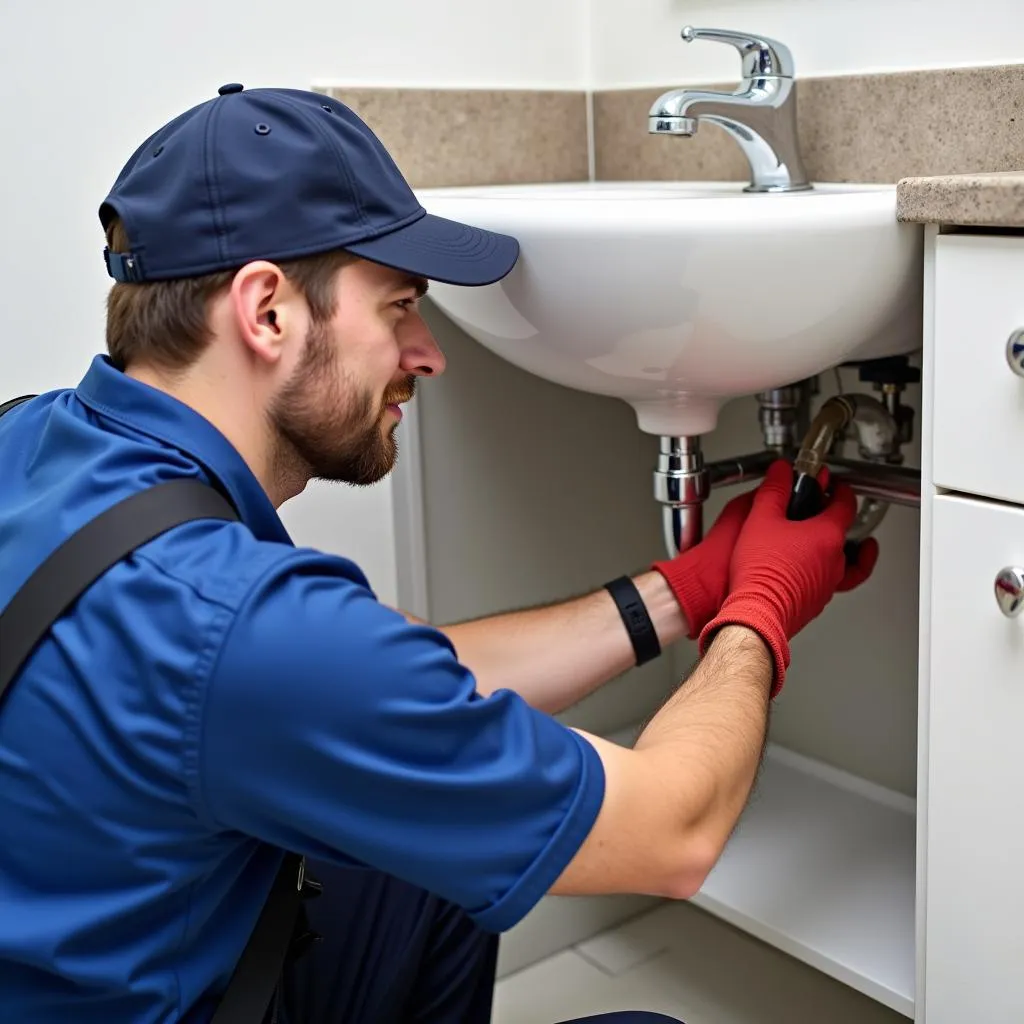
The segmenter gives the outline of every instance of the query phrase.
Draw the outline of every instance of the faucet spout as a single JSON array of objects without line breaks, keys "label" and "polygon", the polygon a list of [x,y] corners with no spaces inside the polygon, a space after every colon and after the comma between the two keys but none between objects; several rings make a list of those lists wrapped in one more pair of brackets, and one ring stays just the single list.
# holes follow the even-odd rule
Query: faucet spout
[{"label": "faucet spout", "polygon": [[753,192],[787,192],[811,189],[799,149],[796,114],[796,86],[789,51],[779,43],[739,33],[685,28],[682,37],[687,41],[702,39],[732,43],[743,56],[743,81],[733,93],[694,89],[676,89],[666,92],[655,101],[648,113],[649,133],[693,137],[702,121],[714,124],[726,131],[741,148],[750,165],[751,181],[745,190]]},{"label": "faucet spout", "polygon": [[653,103],[649,115],[651,133],[669,129],[672,125],[666,125],[664,129],[659,128],[654,122],[661,120],[671,121],[677,118],[687,120],[704,119],[711,116],[742,118],[742,111],[756,103],[768,103],[768,97],[755,95],[751,87],[741,87],[731,94],[711,90],[691,89],[674,89],[665,93]]}]

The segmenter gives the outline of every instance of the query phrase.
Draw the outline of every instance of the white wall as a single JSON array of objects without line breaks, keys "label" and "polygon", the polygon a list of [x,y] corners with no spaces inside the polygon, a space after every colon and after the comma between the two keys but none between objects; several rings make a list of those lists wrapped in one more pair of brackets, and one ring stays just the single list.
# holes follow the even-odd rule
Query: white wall
[{"label": "white wall", "polygon": [[1021,62],[1024,57],[1020,42],[1024,25],[1024,5],[1018,0],[981,0],[968,4],[961,0],[591,0],[591,86],[598,89],[735,80],[739,67],[737,51],[709,42],[685,44],[678,36],[684,24],[762,33],[783,42],[793,52],[799,76],[812,76]]},{"label": "white wall", "polygon": [[[585,0],[524,0],[512,5],[465,0],[394,0],[386,5],[338,0],[183,0],[113,5],[97,0],[7,0],[0,7],[0,79],[4,158],[0,171],[4,226],[0,265],[4,295],[3,333],[0,337],[0,397],[74,385],[103,343],[103,305],[109,282],[100,257],[103,243],[96,211],[123,163],[146,136],[176,114],[209,97],[226,81],[305,88],[326,83],[438,86],[581,87],[587,39],[579,31]],[[298,541],[355,555],[384,600],[395,600],[391,481],[368,490],[316,487],[286,507],[285,516]]]}]

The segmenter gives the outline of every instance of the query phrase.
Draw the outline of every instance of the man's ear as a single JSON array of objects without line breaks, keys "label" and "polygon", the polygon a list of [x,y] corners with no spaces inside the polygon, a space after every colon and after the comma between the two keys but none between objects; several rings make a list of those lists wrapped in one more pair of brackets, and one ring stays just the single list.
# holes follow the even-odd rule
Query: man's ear
[{"label": "man's ear", "polygon": [[230,303],[240,336],[247,347],[256,358],[268,364],[278,363],[285,349],[290,336],[298,329],[304,333],[304,327],[298,322],[301,318],[295,289],[276,265],[266,261],[254,261],[241,268],[233,279],[230,290]]}]

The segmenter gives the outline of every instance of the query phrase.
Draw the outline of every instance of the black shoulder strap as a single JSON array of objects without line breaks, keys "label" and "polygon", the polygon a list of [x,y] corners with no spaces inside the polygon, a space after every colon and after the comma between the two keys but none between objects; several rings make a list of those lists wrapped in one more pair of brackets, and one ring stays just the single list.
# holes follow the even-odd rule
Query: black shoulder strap
[{"label": "black shoulder strap", "polygon": [[0,699],[34,649],[49,629],[98,578],[138,547],[174,527],[195,519],[209,518],[234,520],[238,517],[229,503],[215,490],[198,479],[181,479],[158,485],[132,495],[95,518],[70,537],[51,554],[19,590],[0,616]]},{"label": "black shoulder strap", "polygon": [[304,859],[290,852],[285,857],[252,933],[237,964],[210,1024],[261,1024],[279,982],[294,932],[301,903],[304,898]]},{"label": "black shoulder strap", "polygon": [[4,415],[7,412],[19,405],[33,398],[38,397],[35,395],[27,395],[12,399],[0,404],[0,416]]},{"label": "black shoulder strap", "polygon": [[[24,584],[0,615],[0,703],[19,671],[47,631],[101,575],[141,545],[176,526],[198,519],[238,520],[236,511],[218,491],[195,479],[183,479],[160,484],[129,497],[93,519],[58,547]],[[303,860],[297,855],[287,854],[211,1024],[260,1024],[274,992],[294,932],[303,890]],[[10,402],[0,406],[0,415],[13,406]]]}]

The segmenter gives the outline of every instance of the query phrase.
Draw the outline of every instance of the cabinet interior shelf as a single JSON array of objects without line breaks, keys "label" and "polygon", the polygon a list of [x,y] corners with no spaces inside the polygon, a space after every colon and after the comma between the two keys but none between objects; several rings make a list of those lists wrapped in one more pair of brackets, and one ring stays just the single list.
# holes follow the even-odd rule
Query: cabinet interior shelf
[{"label": "cabinet interior shelf", "polygon": [[[914,1018],[915,960],[915,848],[916,817],[915,800],[770,743],[754,793],[727,847],[699,893],[690,900],[693,904],[865,994],[909,1018]],[[636,730],[624,742],[629,746]]]}]

